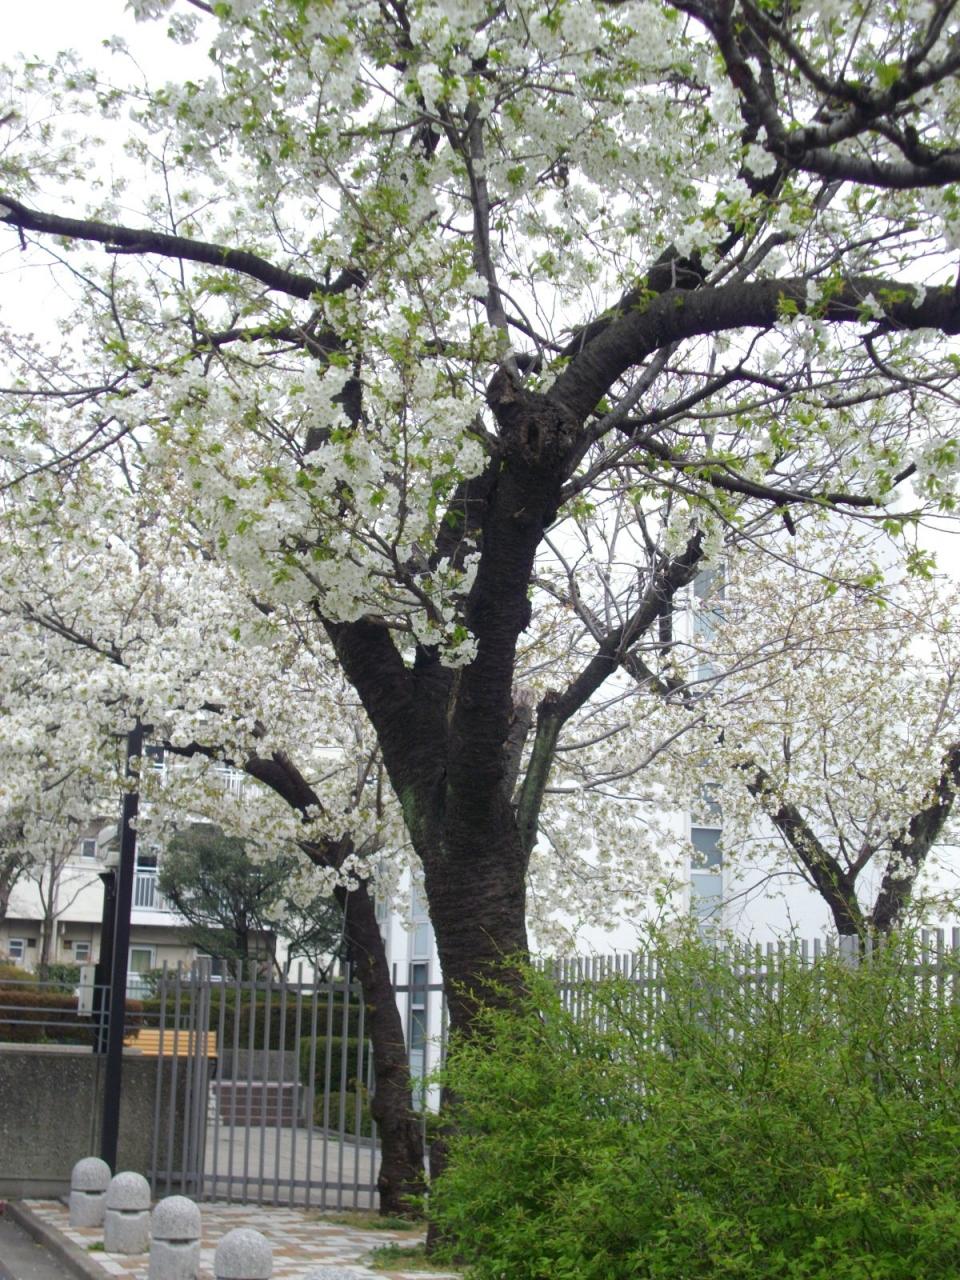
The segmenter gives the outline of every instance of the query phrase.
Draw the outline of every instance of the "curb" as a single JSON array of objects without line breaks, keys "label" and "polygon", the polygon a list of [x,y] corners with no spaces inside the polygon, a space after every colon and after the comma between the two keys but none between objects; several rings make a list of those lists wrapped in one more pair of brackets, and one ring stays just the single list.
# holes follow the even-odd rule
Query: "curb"
[{"label": "curb", "polygon": [[99,1265],[74,1243],[64,1237],[37,1217],[22,1203],[8,1200],[4,1203],[3,1212],[43,1246],[67,1268],[69,1274],[79,1280],[108,1280],[107,1274]]}]

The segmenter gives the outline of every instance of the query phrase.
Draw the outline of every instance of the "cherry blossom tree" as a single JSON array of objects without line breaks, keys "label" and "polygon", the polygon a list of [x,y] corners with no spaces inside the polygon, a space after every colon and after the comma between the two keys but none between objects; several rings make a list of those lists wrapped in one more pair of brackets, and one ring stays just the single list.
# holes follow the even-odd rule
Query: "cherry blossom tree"
[{"label": "cherry blossom tree", "polygon": [[[0,699],[5,709],[0,766],[9,813],[30,816],[23,833],[33,875],[49,874],[51,839],[72,849],[80,823],[118,799],[123,779],[122,750],[131,709],[153,716],[147,740],[164,741],[178,767],[140,770],[139,840],[151,847],[163,845],[188,815],[216,823],[253,853],[300,849],[316,867],[291,900],[330,894],[343,916],[343,937],[371,1008],[370,1035],[378,1081],[377,1116],[383,1150],[378,1182],[383,1212],[405,1213],[423,1180],[423,1153],[419,1119],[413,1111],[403,1030],[373,906],[373,891],[388,892],[401,867],[383,864],[378,855],[384,841],[400,855],[405,841],[397,807],[386,802],[382,764],[356,704],[304,640],[282,632],[242,595],[230,596],[218,567],[204,557],[187,573],[182,558],[158,555],[134,523],[130,544],[102,529],[103,543],[93,537],[94,522],[77,545],[66,537],[55,551],[49,524],[38,545],[19,537],[8,548],[11,563],[34,579],[31,608],[20,615],[8,597],[6,661],[0,664]],[[242,761],[252,782],[239,793],[222,765]],[[298,766],[286,754],[296,749]]]},{"label": "cherry blossom tree", "polygon": [[[299,819],[301,845],[354,895],[355,945],[370,958],[370,1000],[384,965],[347,806],[326,803],[311,754],[329,727],[289,667],[300,644],[336,667],[362,706],[423,875],[456,1030],[469,1031],[476,1002],[497,997],[504,957],[526,949],[526,882],[557,762],[618,671],[669,661],[668,606],[705,565],[741,546],[773,554],[808,510],[895,526],[954,499],[957,299],[958,27],[955,2],[858,3],[855,17],[817,2],[774,7],[745,0],[547,0],[516,4],[273,0],[134,0],[139,17],[165,20],[173,42],[208,44],[210,76],[153,86],[79,68],[73,59],[17,65],[4,82],[0,207],[12,250],[49,263],[73,298],[56,344],[6,330],[7,408],[0,433],[10,542],[19,560],[3,578],[6,611],[82,649],[87,681],[116,685],[117,720],[137,714],[184,755],[232,759],[273,790]],[[99,164],[82,117],[99,111],[126,140],[126,167]],[[634,562],[610,560],[613,531],[630,526]],[[549,684],[542,664],[559,652],[564,662]]]},{"label": "cherry blossom tree", "polygon": [[824,900],[839,935],[864,939],[872,932],[887,932],[904,921],[936,845],[952,838],[951,822],[960,776],[960,597],[957,586],[923,560],[911,570],[878,531],[867,537],[829,522],[804,528],[775,561],[734,552],[690,605],[661,673],[634,671],[646,691],[659,696],[659,709],[647,720],[646,733],[665,744],[658,757],[663,785],[693,810],[703,809],[705,790],[722,821],[724,858],[733,892],[757,892],[761,867],[779,879],[789,867]]}]

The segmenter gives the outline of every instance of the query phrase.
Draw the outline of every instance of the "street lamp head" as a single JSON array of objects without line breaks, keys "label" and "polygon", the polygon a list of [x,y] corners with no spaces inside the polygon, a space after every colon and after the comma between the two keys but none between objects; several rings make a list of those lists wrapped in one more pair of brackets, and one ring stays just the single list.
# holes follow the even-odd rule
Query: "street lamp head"
[{"label": "street lamp head", "polygon": [[100,828],[96,835],[97,858],[102,863],[105,870],[114,869],[118,866],[120,854],[119,829],[116,823],[111,823]]}]

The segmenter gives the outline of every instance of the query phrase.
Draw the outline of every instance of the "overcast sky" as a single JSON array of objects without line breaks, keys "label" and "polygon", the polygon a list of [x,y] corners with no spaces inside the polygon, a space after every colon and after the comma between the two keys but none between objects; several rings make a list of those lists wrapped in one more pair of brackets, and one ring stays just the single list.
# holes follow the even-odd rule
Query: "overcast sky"
[{"label": "overcast sky", "polygon": [[3,16],[3,33],[7,59],[13,52],[47,55],[69,47],[101,64],[111,56],[102,50],[102,41],[112,35],[121,35],[128,43],[138,62],[148,71],[159,76],[175,74],[177,60],[198,56],[196,52],[176,49],[164,38],[164,21],[137,23],[126,9],[125,0],[27,0],[18,4],[7,0]]}]

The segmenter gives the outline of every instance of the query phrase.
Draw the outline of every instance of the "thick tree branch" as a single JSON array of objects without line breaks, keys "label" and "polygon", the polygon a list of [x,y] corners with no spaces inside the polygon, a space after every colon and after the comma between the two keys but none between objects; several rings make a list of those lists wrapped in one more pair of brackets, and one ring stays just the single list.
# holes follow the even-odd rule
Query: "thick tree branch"
[{"label": "thick tree branch", "polygon": [[12,197],[0,192],[0,221],[20,230],[104,244],[109,251],[156,256],[195,262],[245,275],[276,291],[301,299],[341,294],[351,288],[362,288],[364,281],[362,274],[354,270],[343,271],[332,283],[279,267],[251,252],[182,236],[102,222],[97,220],[70,218],[31,209]]},{"label": "thick tree branch", "polygon": [[435,810],[442,784],[447,736],[447,709],[454,673],[420,649],[413,672],[406,666],[389,631],[363,619],[350,623],[337,623],[321,618],[345,674],[358,694],[377,736],[388,775],[401,804],[407,827],[415,844],[423,839],[425,814]]},{"label": "thick tree branch", "polygon": [[747,761],[742,766],[748,791],[757,800],[808,874],[831,911],[839,933],[844,936],[864,936],[866,926],[856,895],[854,883],[849,875],[826,849],[796,807],[789,801],[780,802],[775,794],[771,777],[763,767],[754,761]]},{"label": "thick tree branch", "polygon": [[691,291],[671,290],[617,317],[572,360],[548,392],[548,398],[567,407],[582,422],[627,370],[643,361],[660,348],[685,339],[739,329],[770,328],[787,315],[815,309],[817,316],[831,323],[863,323],[882,312],[879,322],[884,328],[903,330],[935,329],[949,336],[960,332],[960,303],[952,286],[930,290],[922,298],[912,283],[885,278],[855,277],[844,282],[828,300],[821,299],[813,306],[807,302],[807,281],[800,277],[735,283]]},{"label": "thick tree branch", "polygon": [[452,814],[463,806],[497,806],[513,819],[506,791],[504,749],[514,711],[513,691],[517,638],[530,622],[531,608],[528,593],[535,558],[545,530],[556,514],[566,458],[576,435],[564,408],[516,386],[505,370],[499,372],[490,384],[487,397],[501,428],[502,455],[485,509],[481,532],[483,552],[466,606],[466,622],[477,643],[477,657],[460,672],[450,716],[447,811]]},{"label": "thick tree branch", "polygon": [[960,181],[960,153],[939,153],[925,163],[880,160],[869,156],[858,155],[821,148],[810,148],[793,158],[794,166],[832,181],[847,182],[893,190],[911,190],[919,188],[940,187]]},{"label": "thick tree branch", "polygon": [[940,834],[951,812],[960,784],[960,743],[949,747],[942,760],[941,771],[928,804],[912,816],[906,826],[895,837],[870,919],[872,927],[885,932],[899,921],[912,892],[917,877],[932,846]]},{"label": "thick tree branch", "polygon": [[[694,474],[715,489],[783,506],[792,505],[809,505],[837,507],[846,506],[858,509],[867,509],[878,506],[878,499],[867,495],[859,495],[838,491],[830,491],[823,493],[765,484],[739,475],[725,459],[696,459],[685,456],[655,436],[638,436],[634,443],[638,450],[650,454],[687,474]],[[891,487],[895,487],[915,473],[916,464],[910,464],[892,478]],[[623,431],[629,431],[632,423],[628,420],[623,423]]]},{"label": "thick tree branch", "polygon": [[702,535],[698,532],[689,541],[682,555],[672,560],[655,576],[638,607],[624,624],[608,632],[599,643],[596,653],[563,692],[545,696],[538,708],[536,730],[530,759],[520,792],[516,817],[528,857],[536,841],[540,812],[562,727],[590,698],[623,662],[630,648],[657,622],[665,606],[697,575],[703,555]]}]

